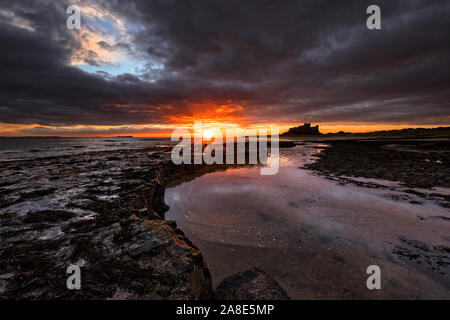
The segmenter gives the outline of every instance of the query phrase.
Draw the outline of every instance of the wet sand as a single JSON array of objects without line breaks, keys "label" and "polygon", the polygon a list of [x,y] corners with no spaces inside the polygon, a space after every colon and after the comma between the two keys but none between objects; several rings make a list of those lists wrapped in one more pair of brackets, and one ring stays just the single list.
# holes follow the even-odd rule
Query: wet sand
[{"label": "wet sand", "polygon": [[[326,178],[303,168],[306,164],[315,162],[315,158],[327,145],[308,144],[290,149],[282,150],[279,174],[272,176],[259,176],[259,168],[241,168],[209,173],[166,190],[165,201],[170,207],[165,218],[176,220],[178,225],[201,251],[206,260],[213,278],[213,284],[217,285],[224,277],[254,267],[260,268],[276,279],[293,299],[335,298],[339,299],[378,298],[420,299],[429,298],[450,298],[449,262],[450,222],[435,217],[450,218],[449,210],[432,199],[428,199],[409,193],[395,182],[375,179],[365,184],[347,184]],[[366,267],[374,264],[380,266],[382,274],[382,290],[368,290],[366,286]],[[418,197],[420,201],[412,202],[411,197]],[[407,194],[409,199],[401,198]],[[374,184],[382,187],[374,188]]]}]

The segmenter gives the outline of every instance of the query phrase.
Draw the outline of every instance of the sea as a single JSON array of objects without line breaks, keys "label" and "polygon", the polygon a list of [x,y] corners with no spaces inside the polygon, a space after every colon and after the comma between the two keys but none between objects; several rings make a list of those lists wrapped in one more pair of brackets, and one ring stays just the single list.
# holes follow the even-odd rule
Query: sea
[{"label": "sea", "polygon": [[88,152],[99,151],[111,151],[123,149],[137,149],[159,145],[171,144],[170,138],[148,138],[116,137],[107,138],[97,137],[82,138],[50,137],[0,137],[0,161],[10,161],[67,155],[71,155]]}]

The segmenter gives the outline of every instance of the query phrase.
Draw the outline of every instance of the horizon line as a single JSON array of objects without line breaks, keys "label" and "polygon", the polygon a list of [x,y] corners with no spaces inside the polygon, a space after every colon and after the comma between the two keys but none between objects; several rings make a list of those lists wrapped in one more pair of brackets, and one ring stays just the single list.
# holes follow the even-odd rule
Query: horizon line
[{"label": "horizon line", "polygon": [[[116,138],[120,139],[127,138],[137,138],[156,139],[160,139],[164,138],[166,139],[171,137],[171,135],[147,136],[136,136],[132,134],[125,134],[123,135],[117,135],[113,136],[109,135],[104,136],[100,135],[87,136],[77,135],[72,136],[70,135],[12,135],[10,136],[0,135],[0,138]],[[439,129],[450,129],[450,125],[446,126],[438,126],[416,127],[407,127],[400,129],[378,130],[374,131],[356,132],[347,132],[343,131],[322,133],[318,136],[323,136],[337,134],[343,132],[346,134],[360,135],[358,134],[364,135],[373,133],[392,132],[407,130],[428,129],[428,130]],[[281,135],[287,132],[287,130],[279,134]],[[305,134],[304,136],[309,136]]]}]

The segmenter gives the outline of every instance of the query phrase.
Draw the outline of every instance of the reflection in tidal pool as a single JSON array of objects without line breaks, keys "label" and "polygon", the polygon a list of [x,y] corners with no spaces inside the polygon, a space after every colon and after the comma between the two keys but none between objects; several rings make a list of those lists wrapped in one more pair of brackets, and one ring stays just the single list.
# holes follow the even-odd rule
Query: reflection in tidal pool
[{"label": "reflection in tidal pool", "polygon": [[[261,176],[259,168],[241,168],[209,173],[195,179],[167,189],[165,201],[170,207],[165,219],[176,220],[178,225],[200,249],[212,273],[214,286],[227,276],[256,266],[274,277],[286,290],[292,298],[411,298],[450,297],[448,276],[438,274],[412,266],[399,259],[393,252],[401,239],[413,239],[435,246],[449,246],[450,223],[431,219],[421,220],[417,217],[448,215],[448,210],[431,202],[425,202],[421,205],[392,200],[386,196],[386,190],[338,184],[299,167],[313,160],[317,145],[306,145],[282,150],[278,175]],[[366,286],[366,270],[369,265],[379,265],[382,272],[382,290],[368,290]],[[401,191],[389,190],[390,194]]]}]

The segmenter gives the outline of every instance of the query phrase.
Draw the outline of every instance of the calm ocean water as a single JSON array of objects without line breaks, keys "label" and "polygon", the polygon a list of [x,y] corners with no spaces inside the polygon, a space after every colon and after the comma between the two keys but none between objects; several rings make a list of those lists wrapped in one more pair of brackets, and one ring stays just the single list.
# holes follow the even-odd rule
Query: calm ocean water
[{"label": "calm ocean water", "polygon": [[102,151],[124,149],[135,149],[170,143],[170,139],[158,138],[136,138],[126,137],[104,138],[72,138],[50,137],[16,137],[12,138],[4,137],[0,137],[0,161],[8,161],[46,157],[73,154],[96,151]]}]

